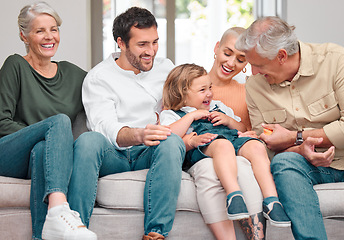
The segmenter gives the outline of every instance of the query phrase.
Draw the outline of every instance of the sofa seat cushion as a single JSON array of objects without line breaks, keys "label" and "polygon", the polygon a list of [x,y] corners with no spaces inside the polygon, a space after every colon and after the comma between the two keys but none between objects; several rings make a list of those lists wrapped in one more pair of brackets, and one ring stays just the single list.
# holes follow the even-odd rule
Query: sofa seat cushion
[{"label": "sofa seat cushion", "polygon": [[27,180],[15,178],[5,177],[0,176],[0,208],[13,207],[29,207],[30,205],[30,190],[31,180]]},{"label": "sofa seat cushion", "polygon": [[[143,196],[146,177],[148,169],[136,171],[114,174],[103,177],[99,180],[97,198],[96,200],[98,205],[105,208],[120,209],[134,209],[143,211]],[[196,196],[196,191],[194,182],[191,176],[187,172],[182,172],[181,190],[179,196],[177,206],[177,210],[182,210],[199,212]]]},{"label": "sofa seat cushion", "polygon": [[321,211],[323,215],[324,218],[329,218],[344,217],[344,182],[339,182],[341,183],[332,183],[315,185],[314,188],[317,192],[319,199]]}]

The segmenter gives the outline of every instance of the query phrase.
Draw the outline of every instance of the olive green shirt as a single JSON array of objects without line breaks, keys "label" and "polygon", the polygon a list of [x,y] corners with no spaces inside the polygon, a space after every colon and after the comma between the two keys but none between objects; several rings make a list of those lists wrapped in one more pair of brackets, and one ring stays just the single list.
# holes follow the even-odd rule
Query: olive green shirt
[{"label": "olive green shirt", "polygon": [[21,55],[15,54],[8,57],[0,70],[0,137],[13,133],[27,126],[59,113],[65,113],[73,122],[77,114],[83,109],[81,98],[81,88],[86,72],[75,65],[65,61],[55,62],[58,67],[56,75],[52,78],[45,78],[33,69],[29,63]]},{"label": "olive green shirt", "polygon": [[[335,44],[330,43],[320,44],[310,44],[300,42],[300,50],[301,56],[299,69],[292,81],[285,81],[280,84],[269,85],[264,76],[259,74],[250,77],[246,84],[246,99],[253,130],[259,134],[263,131],[261,123],[277,124],[294,131],[303,129],[307,130],[323,128],[326,135],[335,147],[335,158],[330,167],[344,170],[344,48]],[[317,151],[323,151],[327,149],[317,148]]]}]

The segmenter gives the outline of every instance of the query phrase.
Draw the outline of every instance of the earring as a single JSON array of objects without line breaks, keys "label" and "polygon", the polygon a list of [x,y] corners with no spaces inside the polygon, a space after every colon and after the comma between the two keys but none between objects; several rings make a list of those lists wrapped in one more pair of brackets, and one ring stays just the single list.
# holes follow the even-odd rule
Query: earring
[{"label": "earring", "polygon": [[241,72],[246,73],[247,70],[246,67],[241,70],[243,71]]},{"label": "earring", "polygon": [[216,59],[216,54],[214,54],[214,59]]}]

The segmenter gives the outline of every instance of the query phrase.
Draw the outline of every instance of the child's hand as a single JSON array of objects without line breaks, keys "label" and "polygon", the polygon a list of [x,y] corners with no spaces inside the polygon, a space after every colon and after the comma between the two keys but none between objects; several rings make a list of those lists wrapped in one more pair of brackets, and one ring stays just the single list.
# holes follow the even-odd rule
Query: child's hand
[{"label": "child's hand", "polygon": [[190,145],[194,148],[195,148],[201,145],[206,144],[210,142],[218,136],[217,134],[208,133],[204,133],[206,134],[198,135],[193,136],[190,140]]},{"label": "child's hand", "polygon": [[248,131],[244,132],[238,131],[238,136],[241,137],[247,137],[258,138],[258,137],[255,131]]},{"label": "child's hand", "polygon": [[209,114],[209,111],[207,110],[196,110],[194,111],[187,114],[189,114],[193,116],[193,120],[195,121],[200,119],[204,119],[208,118]]},{"label": "child's hand", "polygon": [[208,118],[211,123],[213,123],[213,126],[224,125],[230,128],[231,122],[231,118],[225,114],[217,111],[214,111],[209,113],[209,117]]}]

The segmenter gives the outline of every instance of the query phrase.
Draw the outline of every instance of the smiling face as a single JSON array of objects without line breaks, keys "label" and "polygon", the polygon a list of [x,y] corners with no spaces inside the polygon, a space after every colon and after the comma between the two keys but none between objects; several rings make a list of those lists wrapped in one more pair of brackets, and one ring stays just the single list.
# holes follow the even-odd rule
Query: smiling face
[{"label": "smiling face", "polygon": [[[216,56],[212,70],[215,75],[216,79],[224,82],[230,80],[242,70],[246,66],[247,62],[245,57],[245,53],[237,50],[234,46],[237,38],[232,35],[228,35],[221,43],[219,41],[216,45],[214,51]],[[214,83],[215,85],[215,80]]]},{"label": "smiling face", "polygon": [[41,59],[49,59],[54,56],[58,48],[60,40],[59,30],[55,19],[51,16],[47,14],[40,14],[33,19],[31,23],[31,30],[27,36],[22,36],[23,40],[28,44],[29,48],[28,55],[31,55],[31,57]]},{"label": "smiling face", "polygon": [[288,78],[284,76],[282,66],[279,61],[278,56],[272,60],[271,60],[267,58],[263,58],[257,54],[257,52],[253,49],[247,52],[246,53],[246,57],[252,68],[252,74],[254,75],[259,74],[264,75],[264,76],[269,84],[277,84],[281,83],[287,79]]},{"label": "smiling face", "polygon": [[211,89],[212,86],[211,81],[209,75],[204,75],[202,76],[194,79],[190,87],[187,91],[187,94],[185,100],[185,106],[195,107],[193,108],[200,109],[209,110],[211,101],[213,96]]},{"label": "smiling face", "polygon": [[157,28],[154,26],[149,28],[139,29],[133,26],[130,31],[130,39],[127,47],[124,42],[119,38],[117,41],[121,49],[124,54],[125,58],[121,57],[122,63],[121,67],[126,70],[132,70],[137,74],[141,71],[149,71],[153,67],[154,59],[158,50],[158,44],[159,36],[158,38]]}]

